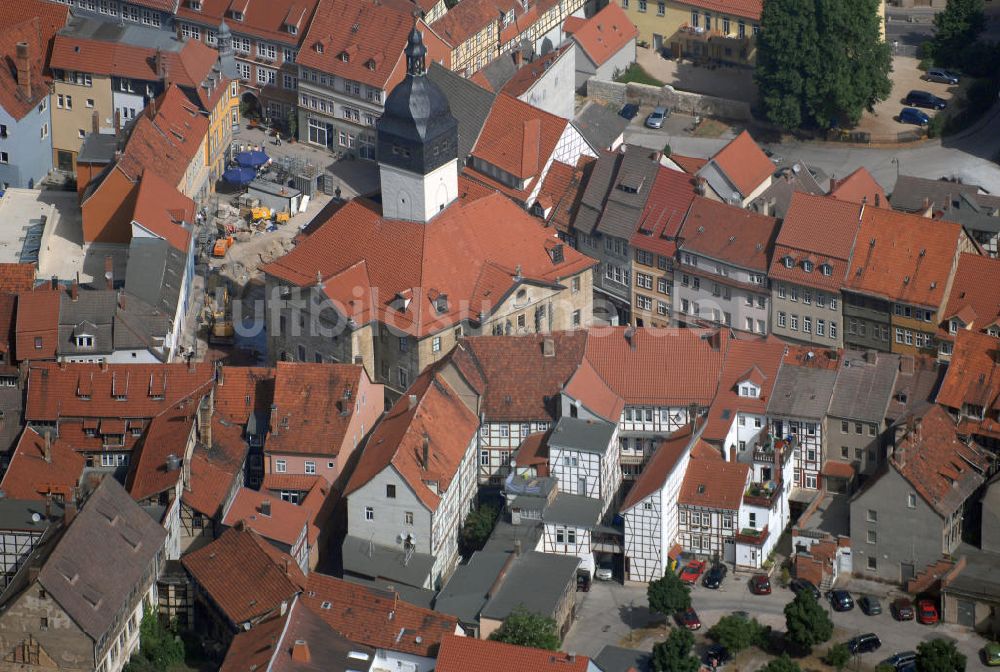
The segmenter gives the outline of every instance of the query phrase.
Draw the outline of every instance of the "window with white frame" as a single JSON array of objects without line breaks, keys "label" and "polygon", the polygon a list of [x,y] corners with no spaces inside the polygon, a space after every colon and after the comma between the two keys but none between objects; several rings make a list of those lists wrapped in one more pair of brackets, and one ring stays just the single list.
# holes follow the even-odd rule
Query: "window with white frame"
[{"label": "window with white frame", "polygon": [[365,506],[365,519],[368,521],[374,521],[374,509],[370,506]]},{"label": "window with white frame", "polygon": [[282,459],[277,459],[275,463],[275,473],[286,473],[287,467],[286,460]]},{"label": "window with white frame", "polygon": [[305,474],[310,475],[316,474],[316,463],[313,461],[305,461],[304,468]]},{"label": "window with white frame", "polygon": [[183,38],[187,39],[200,40],[201,38],[201,32],[200,27],[192,24],[182,23],[181,26],[181,33]]},{"label": "window with white frame", "polygon": [[234,51],[245,54],[249,54],[251,50],[251,42],[248,38],[233,36],[232,43]]},{"label": "window with white frame", "polygon": [[251,66],[247,63],[241,62],[237,62],[236,64],[239,77],[243,80],[249,80],[251,77]]}]

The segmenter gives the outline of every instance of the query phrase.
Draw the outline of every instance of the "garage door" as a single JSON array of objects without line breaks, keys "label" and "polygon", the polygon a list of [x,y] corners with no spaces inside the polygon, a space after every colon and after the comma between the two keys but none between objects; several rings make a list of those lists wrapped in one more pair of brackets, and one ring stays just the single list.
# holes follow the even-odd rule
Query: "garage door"
[{"label": "garage door", "polygon": [[975,603],[972,601],[959,599],[957,602],[957,623],[962,626],[973,628],[975,625]]}]

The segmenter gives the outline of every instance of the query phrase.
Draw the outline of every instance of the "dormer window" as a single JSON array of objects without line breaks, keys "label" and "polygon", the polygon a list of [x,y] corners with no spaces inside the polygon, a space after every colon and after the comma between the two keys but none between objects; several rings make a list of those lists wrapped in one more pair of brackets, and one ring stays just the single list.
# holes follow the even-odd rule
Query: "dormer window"
[{"label": "dormer window", "polygon": [[759,398],[760,388],[752,383],[748,382],[744,382],[739,385],[738,394],[740,397],[755,398]]},{"label": "dormer window", "polygon": [[202,7],[202,0],[190,0],[189,5],[191,9],[197,11],[201,11]]},{"label": "dormer window", "polygon": [[244,21],[244,13],[240,11],[234,10],[230,13],[231,18],[236,21],[240,21],[240,22]]},{"label": "dormer window", "polygon": [[786,268],[792,268],[794,265],[794,261],[791,256],[785,256],[783,259],[783,263]]},{"label": "dormer window", "polygon": [[1000,328],[995,327],[991,327],[987,330],[987,334],[991,336],[996,337],[1000,336]]},{"label": "dormer window", "polygon": [[296,35],[298,31],[297,25],[287,24],[286,27],[287,32],[291,35]]},{"label": "dormer window", "polygon": [[949,321],[949,333],[956,334],[959,327],[958,319],[954,318]]},{"label": "dormer window", "polygon": [[340,53],[340,60],[345,63],[349,63],[349,54],[345,51]]},{"label": "dormer window", "polygon": [[74,340],[76,347],[83,348],[89,348],[93,347],[93,336],[81,334],[74,337]]},{"label": "dormer window", "polygon": [[374,71],[376,68],[376,64],[374,60],[375,59],[369,59],[366,64],[369,70]]},{"label": "dormer window", "polygon": [[813,264],[811,261],[805,260],[802,263],[802,267],[805,272],[810,273],[813,271]]},{"label": "dormer window", "polygon": [[324,48],[322,43],[318,42],[314,44],[314,49],[317,53],[322,54],[324,53]]},{"label": "dormer window", "polygon": [[823,275],[828,277],[832,275],[832,267],[828,264],[820,264],[820,270]]}]

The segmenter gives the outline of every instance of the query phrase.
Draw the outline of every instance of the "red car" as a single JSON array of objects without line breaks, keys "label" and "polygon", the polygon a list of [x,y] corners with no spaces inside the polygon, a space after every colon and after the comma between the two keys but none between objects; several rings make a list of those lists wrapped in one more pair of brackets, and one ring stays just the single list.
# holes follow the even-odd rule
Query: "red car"
[{"label": "red car", "polygon": [[676,618],[678,625],[692,631],[700,629],[702,625],[698,616],[694,609],[689,607],[689,608],[682,612],[676,613]]},{"label": "red car", "polygon": [[749,586],[752,593],[756,595],[766,595],[771,594],[771,587],[769,577],[765,574],[755,574],[750,578]]},{"label": "red car", "polygon": [[917,619],[919,623],[927,625],[932,625],[939,622],[939,614],[935,603],[929,599],[923,599],[918,601],[917,606]]},{"label": "red car", "polygon": [[706,562],[701,560],[692,560],[685,566],[680,575],[680,578],[683,583],[690,584],[695,584],[700,576],[704,571],[706,566]]}]

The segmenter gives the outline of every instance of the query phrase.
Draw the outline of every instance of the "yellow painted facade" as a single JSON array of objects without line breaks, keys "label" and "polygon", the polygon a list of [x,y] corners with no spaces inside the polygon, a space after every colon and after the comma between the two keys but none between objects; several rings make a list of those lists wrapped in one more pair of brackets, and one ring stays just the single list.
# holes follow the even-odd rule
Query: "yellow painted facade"
[{"label": "yellow painted facade", "polygon": [[[97,74],[66,73],[65,78],[54,80],[50,98],[53,156],[53,165],[75,172],[76,159],[83,142],[84,135],[93,132],[95,113],[98,120],[98,127],[107,131],[113,129],[114,112],[111,77]],[[71,157],[71,164],[67,165],[65,160]],[[62,167],[60,160],[61,152],[63,156]]]},{"label": "yellow painted facade", "polygon": [[639,31],[639,40],[647,42],[651,48],[668,50],[674,58],[707,59],[751,66],[755,59],[755,45],[753,37],[759,30],[759,20],[752,19],[706,10],[696,6],[670,0],[617,0]]},{"label": "yellow painted facade", "polygon": [[209,114],[210,127],[205,152],[205,164],[208,168],[210,181],[210,189],[214,192],[216,182],[220,179],[226,167],[227,151],[233,140],[233,129],[240,124],[239,105],[240,99],[238,82],[228,82],[226,94],[221,97]]}]

